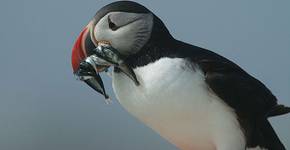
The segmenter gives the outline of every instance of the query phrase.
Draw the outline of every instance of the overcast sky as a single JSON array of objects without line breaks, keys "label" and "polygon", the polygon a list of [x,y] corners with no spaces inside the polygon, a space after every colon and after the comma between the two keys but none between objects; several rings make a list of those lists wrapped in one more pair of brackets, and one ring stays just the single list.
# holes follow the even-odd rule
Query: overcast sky
[{"label": "overcast sky", "polygon": [[[127,113],[116,100],[110,105],[106,105],[103,98],[83,83],[76,81],[72,73],[70,61],[72,46],[79,33],[94,15],[97,10],[112,1],[98,0],[69,0],[65,1],[55,0],[0,0],[0,47],[0,66],[1,70],[0,81],[0,150],[7,150],[113,150],[117,149],[126,150],[176,150],[176,148]],[[212,50],[232,60],[267,85],[278,98],[280,103],[290,106],[290,1],[284,0],[277,1],[271,0],[245,0],[241,1],[218,0],[164,1],[142,0],[138,1],[143,4],[163,20],[175,38],[199,46]],[[272,124],[286,147],[290,150],[290,114],[271,119]],[[111,80],[106,77],[105,84],[112,98],[114,94],[111,89]]]}]

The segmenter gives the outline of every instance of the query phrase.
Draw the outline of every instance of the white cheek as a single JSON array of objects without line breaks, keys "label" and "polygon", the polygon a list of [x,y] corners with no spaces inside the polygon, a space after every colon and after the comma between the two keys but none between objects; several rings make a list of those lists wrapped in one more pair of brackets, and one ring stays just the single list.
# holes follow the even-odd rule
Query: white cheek
[{"label": "white cheek", "polygon": [[137,38],[136,35],[138,31],[138,25],[137,27],[134,23],[127,26],[125,26],[116,31],[111,35],[112,37],[112,43],[111,43],[113,47],[117,48],[120,52],[125,53],[131,53],[135,51],[137,49],[134,49],[134,43],[135,43]]},{"label": "white cheek", "polygon": [[97,41],[102,41],[102,40],[110,42],[112,46],[120,51],[120,52],[127,53],[127,51],[131,51],[131,47],[134,43],[135,39],[136,28],[130,27],[132,26],[124,27],[123,27],[115,31],[111,31],[113,30],[109,29],[108,24],[105,19],[101,19],[97,25],[95,27],[94,31],[95,31],[94,35]]},{"label": "white cheek", "polygon": [[140,27],[145,25],[147,25],[142,22],[138,21],[140,22],[135,22],[123,27],[122,27],[115,31],[113,31],[110,29],[108,29],[108,27],[107,23],[100,24],[95,27],[95,36],[97,40],[105,40],[110,42],[113,47],[117,49],[122,53],[127,54],[134,53],[142,47],[147,41],[149,35],[141,37],[142,36],[138,36],[138,32],[140,29]]},{"label": "white cheek", "polygon": [[140,15],[141,19],[119,28],[118,30],[114,31],[111,30],[108,25],[107,18],[109,14],[100,19],[99,21],[95,26],[94,31],[94,35],[97,41],[105,40],[106,41],[110,42],[112,46],[120,51],[120,53],[125,54],[130,54],[135,53],[147,42],[150,37],[153,24],[153,16],[150,14]]},{"label": "white cheek", "polygon": [[96,24],[94,31],[94,35],[96,39],[96,40],[100,41],[102,40],[111,41],[112,39],[112,35],[114,35],[112,30],[109,29],[108,24],[105,18],[107,17],[105,17],[101,19],[98,24]]}]

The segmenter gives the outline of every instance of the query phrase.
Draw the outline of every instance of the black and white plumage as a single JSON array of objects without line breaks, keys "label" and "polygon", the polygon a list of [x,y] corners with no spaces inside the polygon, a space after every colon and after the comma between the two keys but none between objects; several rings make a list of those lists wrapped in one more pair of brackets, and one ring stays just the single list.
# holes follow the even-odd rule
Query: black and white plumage
[{"label": "black and white plumage", "polygon": [[[111,45],[126,57],[125,61],[133,70],[140,84],[138,87],[132,80],[116,67],[113,73],[113,88],[117,98],[124,108],[158,133],[163,137],[181,149],[189,150],[193,149],[208,150],[281,150],[285,149],[269,122],[266,118],[287,113],[290,109],[282,105],[277,105],[277,99],[265,85],[250,75],[233,62],[211,51],[179,41],[173,38],[161,20],[145,7],[137,3],[128,1],[120,1],[109,4],[98,11],[81,36],[78,48],[74,49],[73,62],[74,71],[78,70],[78,63],[91,53],[91,49],[95,49],[96,41],[109,41]],[[88,28],[93,28],[93,32],[89,33]]]}]

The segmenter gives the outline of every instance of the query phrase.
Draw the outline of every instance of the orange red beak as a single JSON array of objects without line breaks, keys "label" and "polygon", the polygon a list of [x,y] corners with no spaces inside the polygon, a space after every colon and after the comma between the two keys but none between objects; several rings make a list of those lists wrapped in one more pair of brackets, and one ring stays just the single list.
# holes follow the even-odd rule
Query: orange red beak
[{"label": "orange red beak", "polygon": [[85,39],[89,33],[89,28],[87,27],[85,27],[82,32],[81,32],[74,45],[72,51],[71,61],[73,70],[74,74],[75,73],[78,71],[80,64],[80,62],[84,60],[87,56],[87,53],[85,47]]}]

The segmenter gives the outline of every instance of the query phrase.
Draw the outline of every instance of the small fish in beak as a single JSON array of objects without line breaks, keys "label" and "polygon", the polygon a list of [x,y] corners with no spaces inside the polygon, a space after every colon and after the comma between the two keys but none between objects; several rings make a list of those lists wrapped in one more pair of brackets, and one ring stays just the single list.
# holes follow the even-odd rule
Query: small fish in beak
[{"label": "small fish in beak", "polygon": [[[126,74],[130,79],[132,79],[136,86],[140,85],[139,81],[138,81],[136,76],[134,72],[131,67],[130,67],[123,61],[125,60],[124,56],[121,55],[118,51],[108,44],[101,43],[93,50],[97,57],[110,63],[115,67],[119,68],[122,72]],[[97,63],[97,64],[102,65],[104,64]]]},{"label": "small fish in beak", "polygon": [[104,96],[106,100],[106,102],[110,101],[109,98],[109,97],[106,93],[103,82],[99,74],[96,70],[99,70],[96,68],[101,68],[105,70],[106,67],[104,66],[96,66],[96,64],[95,63],[91,63],[90,57],[89,56],[86,60],[81,62],[80,65],[79,69],[76,73],[77,77],[78,75],[79,80],[83,81],[87,84],[92,88]]},{"label": "small fish in beak", "polygon": [[109,97],[106,93],[103,82],[99,74],[100,72],[104,72],[105,71],[111,66],[117,67],[118,68],[123,72],[130,78],[132,79],[137,86],[140,84],[136,77],[136,76],[133,70],[124,63],[124,57],[115,49],[109,45],[107,44],[100,44],[93,50],[93,54],[85,59],[84,61],[80,62],[79,69],[76,73],[76,74],[80,80],[85,82],[86,83],[92,88],[104,96],[106,100],[107,103],[109,98]]},{"label": "small fish in beak", "polygon": [[110,66],[113,66],[117,68],[121,71],[125,73],[135,84],[137,86],[140,84],[134,72],[125,62],[125,57],[122,55],[107,42],[103,42],[99,41],[96,47],[96,48],[89,50],[91,55],[86,57],[84,60],[79,63],[79,68],[75,73],[81,81],[83,81],[87,84],[92,88],[104,96],[106,100],[107,103],[109,99],[109,97],[106,93],[103,82],[100,75],[98,74],[101,72],[107,71]]}]

